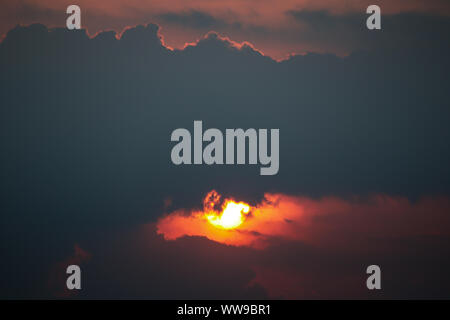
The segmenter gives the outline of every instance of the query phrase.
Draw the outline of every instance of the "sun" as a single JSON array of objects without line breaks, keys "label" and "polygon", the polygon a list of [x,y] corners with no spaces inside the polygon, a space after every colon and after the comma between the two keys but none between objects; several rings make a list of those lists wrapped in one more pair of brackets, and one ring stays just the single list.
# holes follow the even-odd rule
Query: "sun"
[{"label": "sun", "polygon": [[247,204],[242,202],[237,203],[231,200],[227,200],[224,206],[223,212],[219,215],[212,213],[205,216],[211,224],[217,227],[226,229],[230,229],[235,228],[242,224],[244,220],[244,215],[248,213],[251,207]]}]

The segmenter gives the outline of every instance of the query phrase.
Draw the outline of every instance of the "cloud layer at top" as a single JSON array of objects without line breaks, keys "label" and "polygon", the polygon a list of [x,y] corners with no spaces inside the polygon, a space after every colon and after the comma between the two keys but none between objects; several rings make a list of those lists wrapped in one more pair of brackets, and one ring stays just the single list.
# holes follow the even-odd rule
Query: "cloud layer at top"
[{"label": "cloud layer at top", "polygon": [[[246,1],[224,0],[218,1],[196,0],[184,1],[178,0],[149,2],[113,0],[106,4],[102,1],[81,1],[76,2],[82,9],[82,23],[92,35],[100,31],[113,29],[119,32],[127,27],[152,22],[158,23],[163,29],[167,44],[172,47],[181,48],[187,43],[196,41],[209,31],[216,31],[239,42],[249,41],[268,55],[277,59],[286,58],[289,54],[308,52],[329,52],[343,55],[368,46],[374,36],[365,29],[366,7],[372,3],[368,1],[353,0],[344,2],[332,0],[313,1],[299,0],[269,1]],[[72,3],[68,1],[51,1],[21,0],[1,3],[0,18],[0,36],[18,24],[42,23],[55,27],[65,26],[66,7]],[[378,1],[377,4],[382,8],[383,20],[383,34],[398,32],[398,27],[389,20],[397,20],[398,15],[408,14],[417,15],[415,21],[402,25],[401,30],[410,29],[410,34],[403,33],[411,38],[416,29],[429,26],[423,19],[449,17],[450,7],[445,0],[419,1],[403,1]],[[307,17],[300,22],[292,18],[294,11],[297,18],[300,16]]]}]

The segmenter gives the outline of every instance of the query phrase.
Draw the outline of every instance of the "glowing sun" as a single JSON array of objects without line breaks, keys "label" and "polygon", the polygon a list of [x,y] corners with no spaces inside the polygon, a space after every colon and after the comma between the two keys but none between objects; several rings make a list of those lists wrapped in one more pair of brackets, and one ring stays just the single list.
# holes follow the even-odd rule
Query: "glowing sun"
[{"label": "glowing sun", "polygon": [[229,199],[225,204],[222,212],[219,216],[215,213],[206,214],[206,217],[210,223],[215,226],[227,229],[235,228],[242,224],[244,220],[244,214],[248,213],[250,209],[249,205],[242,202],[237,203]]}]

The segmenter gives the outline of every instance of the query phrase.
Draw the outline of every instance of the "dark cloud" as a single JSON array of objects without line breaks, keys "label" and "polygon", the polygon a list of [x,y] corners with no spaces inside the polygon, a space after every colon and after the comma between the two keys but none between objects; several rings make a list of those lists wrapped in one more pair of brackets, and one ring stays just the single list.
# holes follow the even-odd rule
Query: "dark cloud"
[{"label": "dark cloud", "polygon": [[[416,36],[404,28],[405,40],[371,50],[355,52],[344,58],[323,54],[308,54],[277,62],[246,45],[242,45],[213,34],[184,50],[173,51],[164,46],[155,24],[127,29],[118,40],[113,32],[104,32],[90,39],[84,30],[73,32],[63,29],[48,29],[42,25],[13,28],[0,44],[0,123],[1,173],[0,186],[1,251],[2,297],[42,297],[42,279],[46,279],[53,265],[71,254],[74,242],[94,257],[87,266],[87,283],[94,283],[85,296],[146,297],[186,297],[194,286],[189,277],[199,267],[201,271],[193,277],[204,286],[195,287],[193,297],[217,296],[243,297],[268,295],[270,284],[259,281],[248,287],[244,286],[267,273],[277,276],[282,269],[302,283],[301,268],[319,268],[303,296],[315,296],[313,290],[328,271],[317,266],[338,264],[342,256],[347,264],[339,269],[350,278],[372,258],[360,252],[371,249],[370,239],[359,242],[361,250],[345,256],[340,252],[335,255],[325,248],[311,253],[300,243],[289,243],[257,254],[240,248],[230,248],[202,239],[185,239],[167,243],[159,238],[147,241],[159,243],[152,257],[134,247],[136,242],[119,246],[124,229],[154,221],[163,213],[168,198],[172,198],[171,209],[199,206],[200,196],[213,188],[224,194],[253,203],[260,200],[264,192],[305,195],[314,198],[330,194],[342,197],[380,193],[406,196],[413,201],[422,195],[440,194],[447,198],[450,191],[448,104],[449,81],[448,42],[441,42],[447,35],[444,20],[429,19],[430,27],[416,29],[417,48],[410,50]],[[177,128],[192,128],[194,120],[203,120],[204,128],[280,128],[280,170],[277,176],[261,177],[256,166],[174,166],[170,161],[170,133]],[[372,252],[377,261],[387,266],[388,278],[398,284],[388,294],[397,297],[426,296],[443,296],[445,288],[434,284],[435,262],[448,251],[442,235],[431,237],[383,237],[376,242],[382,249]],[[268,266],[261,262],[261,254],[268,261],[291,251],[310,257],[311,265],[302,267],[299,261],[287,260],[279,266]],[[229,281],[213,282],[200,262],[206,260],[223,273],[229,272]],[[404,283],[422,271],[430,275],[414,292]],[[218,257],[219,265],[208,257],[218,251],[231,261],[228,265]],[[344,283],[347,278],[329,275],[330,283]],[[338,296],[342,294],[322,288],[323,296]],[[195,261],[180,252],[200,252]],[[145,273],[149,278],[146,288],[138,286]],[[171,277],[183,283],[176,291]],[[410,263],[416,262],[417,268],[409,271]],[[359,296],[358,288],[349,295]],[[107,229],[111,237],[101,236]],[[404,278],[396,278],[403,269]],[[108,283],[112,290],[103,290]],[[387,17],[385,27],[390,31]]]},{"label": "dark cloud", "polygon": [[182,12],[180,13],[170,12],[158,15],[156,18],[159,18],[163,22],[173,24],[178,24],[183,27],[193,28],[198,29],[209,29],[222,28],[228,25],[224,20],[216,18],[209,14],[201,11],[193,10]]},{"label": "dark cloud", "polygon": [[[446,271],[450,265],[448,254],[450,249],[448,235],[416,236],[412,234],[389,237],[385,237],[386,221],[375,216],[370,219],[377,222],[373,230],[381,236],[374,238],[370,236],[355,236],[347,231],[355,227],[351,219],[344,218],[336,223],[317,221],[310,227],[322,229],[326,228],[334,230],[334,235],[346,240],[336,247],[334,236],[317,243],[272,239],[269,246],[262,250],[224,245],[201,237],[185,237],[172,241],[166,241],[157,235],[153,224],[113,232],[103,230],[83,239],[92,255],[88,263],[82,265],[82,290],[72,297],[87,299],[123,298],[152,299],[261,299],[272,298],[293,299],[382,298],[386,299],[425,298],[447,298],[450,279]],[[367,265],[379,264],[382,271],[382,292],[368,291],[365,286]],[[46,281],[41,278],[35,285],[33,293],[23,290],[14,297],[37,297],[46,298],[65,297],[51,287],[47,290]],[[65,267],[71,260],[58,264],[58,268],[51,269],[51,275],[61,281],[51,283],[62,287],[65,282]],[[6,281],[14,281],[16,285],[22,285],[22,279],[14,277]],[[395,231],[400,226],[396,223],[388,232]],[[424,219],[413,214],[412,219]],[[7,296],[12,296],[8,288]]]},{"label": "dark cloud", "polygon": [[226,19],[214,16],[204,11],[193,10],[177,12],[169,12],[154,16],[157,22],[164,26],[175,25],[184,28],[200,30],[204,32],[215,31],[222,33],[233,34],[239,35],[240,39],[250,35],[265,36],[270,35],[270,29],[266,26],[242,22],[237,19],[233,12],[229,12],[226,16],[235,18]]},{"label": "dark cloud", "polygon": [[382,29],[377,31],[366,29],[366,19],[370,16],[363,11],[361,13],[333,14],[324,10],[314,11],[308,10],[292,11],[286,11],[286,15],[298,23],[298,27],[294,28],[296,37],[288,30],[287,34],[293,42],[298,42],[322,52],[339,52],[343,54],[359,50],[373,50],[379,48],[383,49],[400,47],[413,49],[424,48],[440,42],[448,48],[443,35],[450,33],[450,21],[449,17],[416,13],[382,14],[381,19]]}]

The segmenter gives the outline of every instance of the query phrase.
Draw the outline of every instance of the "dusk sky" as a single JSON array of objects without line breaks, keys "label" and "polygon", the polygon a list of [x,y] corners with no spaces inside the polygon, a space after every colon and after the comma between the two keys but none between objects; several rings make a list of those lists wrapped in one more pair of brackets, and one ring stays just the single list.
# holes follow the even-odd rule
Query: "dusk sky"
[{"label": "dusk sky", "polygon": [[[171,0],[161,1],[76,1],[81,9],[81,30],[66,29],[66,9],[73,1],[0,1],[0,274],[0,298],[230,299],[362,299],[450,298],[450,125],[450,41],[450,4],[445,0],[377,1],[381,9],[381,31],[366,28],[368,1]],[[262,175],[261,142],[252,154],[249,137],[244,164],[228,164],[227,129],[254,129],[259,143],[262,129],[268,129],[266,157],[277,157],[276,170],[270,175]],[[195,122],[202,121],[202,134],[215,127],[224,141],[210,155],[222,160],[206,165],[205,149],[220,140],[195,137]],[[176,128],[191,133],[193,148],[175,155],[192,159],[192,164],[174,162]],[[82,268],[82,290],[66,289],[66,266],[75,264]],[[382,290],[368,290],[366,285],[368,265],[381,266]],[[196,164],[196,144],[199,140],[201,164]],[[280,134],[275,142],[273,128]]]},{"label": "dusk sky", "polygon": [[[289,55],[310,52],[325,52],[346,55],[353,51],[364,49],[369,45],[364,39],[366,8],[372,4],[378,4],[382,9],[383,19],[387,19],[384,32],[397,36],[400,30],[396,27],[398,23],[405,30],[401,15],[417,15],[417,20],[424,16],[449,17],[450,11],[447,0],[422,0],[374,1],[349,0],[345,1],[333,0],[284,0],[280,1],[266,0],[190,0],[150,1],[132,0],[128,1],[118,0],[105,1],[93,0],[81,0],[76,3],[82,10],[82,25],[92,35],[103,30],[114,30],[119,33],[126,27],[152,22],[160,25],[165,45],[175,48],[182,48],[188,43],[195,42],[211,30],[238,42],[248,41],[265,54],[277,59],[286,59]],[[65,26],[65,9],[74,1],[32,0],[20,0],[18,1],[2,1],[2,10],[0,14],[0,34],[4,34],[18,24],[42,23],[51,27]],[[410,20],[408,27],[409,32],[401,35],[413,39],[418,28],[417,21]]]}]

